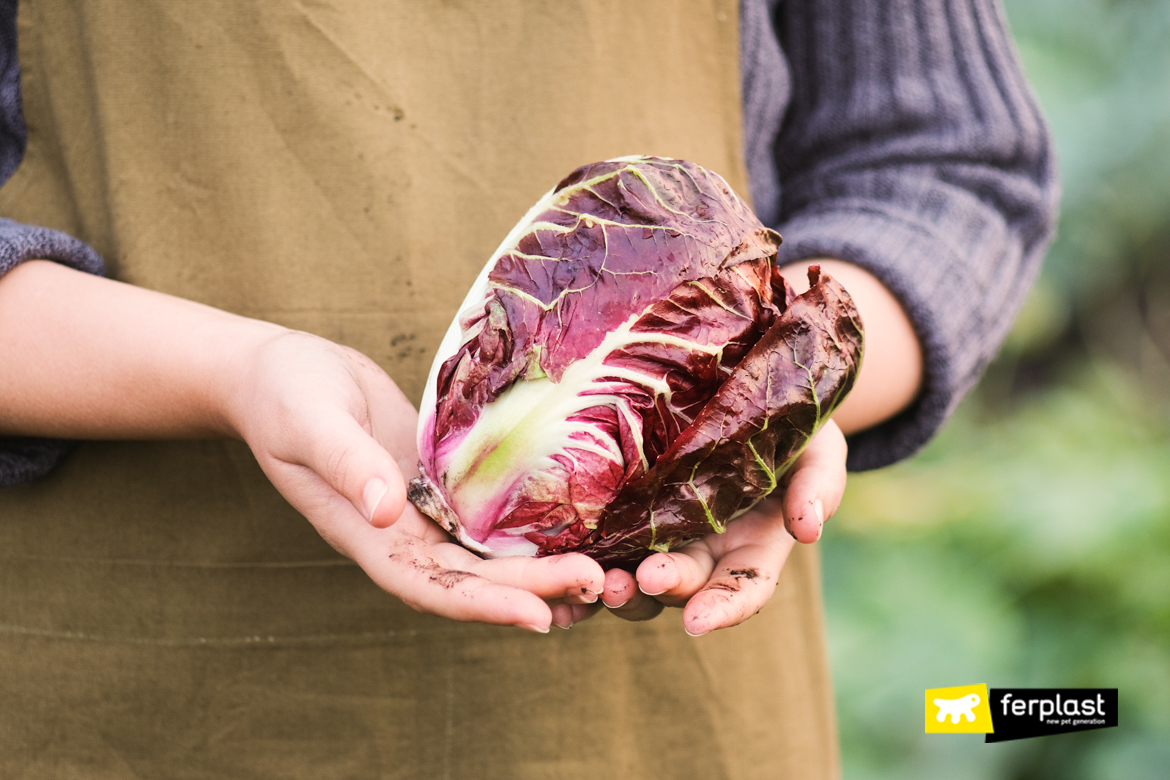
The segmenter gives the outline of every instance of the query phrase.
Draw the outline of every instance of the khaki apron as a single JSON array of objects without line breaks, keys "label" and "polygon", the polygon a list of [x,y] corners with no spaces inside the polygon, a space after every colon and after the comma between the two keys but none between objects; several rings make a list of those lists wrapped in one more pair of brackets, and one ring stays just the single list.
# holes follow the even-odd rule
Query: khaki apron
[{"label": "khaki apron", "polygon": [[[354,347],[377,360],[416,402],[441,335],[485,258],[537,197],[577,165],[631,152],[685,157],[713,168],[746,193],[740,138],[736,0],[444,0],[175,1],[38,0],[20,4],[19,28],[29,146],[22,169],[0,193],[0,213],[78,235],[103,254],[115,278],[312,332]],[[375,587],[358,568],[334,553],[268,483],[242,444],[217,442],[85,443],[49,478],[0,493],[0,776],[7,778],[823,778],[837,775],[835,733],[822,633],[818,563],[807,548],[794,553],[772,602],[746,625],[695,640],[683,634],[677,610],[638,625],[605,615],[545,636],[418,615]]]}]

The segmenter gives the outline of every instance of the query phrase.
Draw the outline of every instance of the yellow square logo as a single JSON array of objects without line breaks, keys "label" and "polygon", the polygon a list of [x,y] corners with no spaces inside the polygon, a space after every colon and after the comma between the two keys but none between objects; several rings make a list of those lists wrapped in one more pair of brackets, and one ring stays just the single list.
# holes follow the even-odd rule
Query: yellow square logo
[{"label": "yellow square logo", "polygon": [[993,728],[986,684],[931,689],[925,690],[925,733],[993,733]]}]

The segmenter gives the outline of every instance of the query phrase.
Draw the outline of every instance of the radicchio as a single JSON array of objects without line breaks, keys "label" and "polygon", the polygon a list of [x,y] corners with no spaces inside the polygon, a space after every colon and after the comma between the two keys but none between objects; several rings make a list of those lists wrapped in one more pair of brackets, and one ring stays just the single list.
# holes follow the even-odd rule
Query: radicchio
[{"label": "radicchio", "polygon": [[764,227],[720,176],[690,162],[630,156],[578,168],[535,205],[490,258],[439,348],[423,398],[419,427],[420,477],[411,483],[410,499],[469,548],[489,557],[584,552],[609,565],[628,564],[726,527],[767,493],[852,386],[863,350],[860,319],[847,292],[817,268],[810,269],[811,290],[797,298],[774,268],[780,235]]}]

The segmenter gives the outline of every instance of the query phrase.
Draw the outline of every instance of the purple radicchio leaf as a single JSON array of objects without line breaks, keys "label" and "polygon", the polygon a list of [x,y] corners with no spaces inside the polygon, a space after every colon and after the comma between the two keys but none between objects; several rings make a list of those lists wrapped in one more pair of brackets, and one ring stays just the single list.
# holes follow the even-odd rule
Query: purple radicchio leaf
[{"label": "purple radicchio leaf", "polygon": [[728,524],[776,488],[779,479],[851,389],[861,360],[863,340],[860,317],[850,297],[838,283],[814,265],[809,270],[810,290],[794,299],[688,427],[645,475],[628,482],[607,508],[597,529],[573,549],[609,564],[634,564],[652,551],[664,552],[714,532],[721,533]]},{"label": "purple radicchio leaf", "polygon": [[[550,554],[580,549],[608,561],[629,561],[697,535],[691,524],[680,534],[667,534],[652,507],[665,488],[647,488],[662,481],[678,459],[678,443],[695,440],[694,426],[763,338],[774,331],[793,294],[773,270],[779,235],[763,226],[720,176],[685,161],[638,157],[595,163],[573,172],[530,210],[489,260],[439,349],[423,400],[419,431],[420,477],[411,483],[410,499],[468,547],[487,556]],[[624,529],[609,505],[617,499],[632,507],[638,495],[650,502]],[[758,474],[741,469],[731,476],[742,495],[744,477],[761,480]],[[817,399],[838,398],[814,384]],[[720,531],[728,516],[704,527]],[[792,382],[810,384],[808,371]]]}]

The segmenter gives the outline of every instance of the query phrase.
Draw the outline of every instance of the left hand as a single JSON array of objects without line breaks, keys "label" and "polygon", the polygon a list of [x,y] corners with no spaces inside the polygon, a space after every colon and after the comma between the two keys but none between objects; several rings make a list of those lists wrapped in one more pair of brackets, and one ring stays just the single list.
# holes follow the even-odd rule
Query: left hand
[{"label": "left hand", "polygon": [[729,525],[723,534],[711,534],[673,552],[653,554],[640,564],[635,575],[616,568],[606,573],[602,602],[617,616],[630,620],[647,620],[657,615],[667,606],[683,608],[684,628],[693,636],[739,624],[755,614],[772,597],[781,570],[795,542],[812,543],[820,538],[823,523],[837,510],[845,490],[847,446],[843,434],[831,420],[817,434],[782,480],[780,489]]}]

